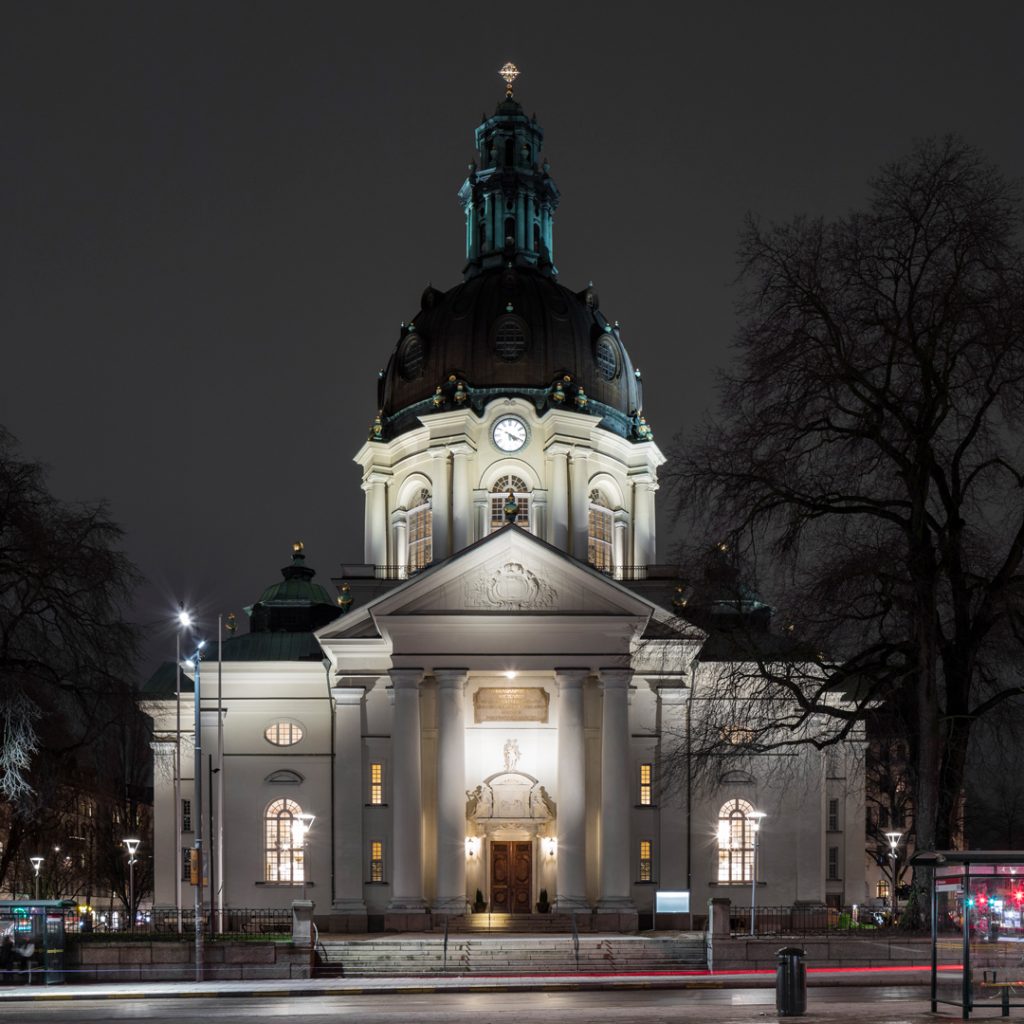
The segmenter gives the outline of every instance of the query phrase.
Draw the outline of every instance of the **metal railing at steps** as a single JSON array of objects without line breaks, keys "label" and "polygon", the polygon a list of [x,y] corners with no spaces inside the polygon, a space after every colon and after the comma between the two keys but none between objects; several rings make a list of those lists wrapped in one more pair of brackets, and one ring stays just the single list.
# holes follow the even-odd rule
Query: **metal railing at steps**
[{"label": "metal railing at steps", "polygon": [[735,937],[754,935],[758,936],[852,935],[870,937],[894,928],[888,914],[884,911],[861,907],[855,915],[852,911],[822,906],[797,907],[791,906],[757,906],[754,910],[755,919],[753,934],[751,930],[751,907],[733,906],[730,910],[730,932]]}]

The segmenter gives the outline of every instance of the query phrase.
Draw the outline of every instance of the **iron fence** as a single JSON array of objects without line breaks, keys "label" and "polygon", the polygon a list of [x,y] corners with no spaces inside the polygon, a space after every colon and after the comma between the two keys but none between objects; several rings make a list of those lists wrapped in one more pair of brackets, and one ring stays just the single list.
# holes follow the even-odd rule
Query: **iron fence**
[{"label": "iron fence", "polygon": [[[869,936],[893,927],[887,912],[859,907],[856,912],[821,906],[796,907],[792,906],[766,907],[757,906],[754,911],[754,935],[762,936],[848,934]],[[730,910],[730,931],[735,938],[751,934],[751,908],[732,906]]]},{"label": "iron fence", "polygon": [[[120,939],[136,936],[147,938],[159,937],[172,939],[195,937],[195,913],[193,909],[184,909],[179,913],[175,907],[139,911],[133,928],[124,917],[97,915],[80,916],[76,913],[68,913],[65,924],[66,932],[84,939],[116,936]],[[290,909],[238,908],[215,912],[206,911],[202,916],[202,927],[207,937],[250,938],[290,937],[292,928],[292,914]]]}]

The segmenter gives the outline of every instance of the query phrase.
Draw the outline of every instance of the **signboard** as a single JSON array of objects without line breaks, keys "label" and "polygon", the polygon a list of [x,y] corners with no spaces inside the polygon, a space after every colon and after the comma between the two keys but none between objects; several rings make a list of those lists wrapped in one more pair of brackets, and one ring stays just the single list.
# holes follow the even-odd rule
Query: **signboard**
[{"label": "signboard", "polygon": [[655,895],[655,913],[690,913],[690,891],[657,891]]},{"label": "signboard", "polygon": [[473,694],[474,718],[475,723],[525,721],[547,723],[550,696],[545,689],[538,687],[506,687],[482,687]]}]

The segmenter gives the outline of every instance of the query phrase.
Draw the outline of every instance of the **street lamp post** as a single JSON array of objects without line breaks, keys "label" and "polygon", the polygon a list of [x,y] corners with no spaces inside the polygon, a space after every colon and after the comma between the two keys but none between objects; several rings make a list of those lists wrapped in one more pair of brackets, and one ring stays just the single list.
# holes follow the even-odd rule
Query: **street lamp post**
[{"label": "street lamp post", "polygon": [[173,861],[174,868],[173,875],[177,929],[178,933],[182,933],[182,834],[183,830],[181,780],[181,672],[182,668],[181,649],[181,638],[182,630],[190,628],[192,624],[191,615],[180,604],[177,618],[178,628],[176,635],[176,732],[174,775],[175,823],[175,847]]},{"label": "street lamp post", "polygon": [[751,887],[751,912],[750,935],[755,936],[756,902],[757,862],[759,843],[759,832],[762,819],[767,816],[765,812],[750,811],[747,816],[750,821],[753,832],[753,851]]},{"label": "street lamp post", "polygon": [[133,932],[135,923],[135,906],[134,873],[135,856],[142,841],[136,838],[127,838],[122,841],[127,848],[129,857],[129,930]]},{"label": "street lamp post", "polygon": [[193,703],[194,707],[194,803],[193,807],[194,827],[193,865],[196,873],[194,891],[196,982],[203,982],[204,970],[203,891],[203,815],[202,782],[201,715],[201,656],[205,641],[200,641],[194,654],[190,659],[194,667]]},{"label": "street lamp post", "polygon": [[44,858],[38,855],[29,858],[34,870],[34,899],[40,900],[40,871]]},{"label": "street lamp post", "polygon": [[897,912],[897,898],[896,894],[897,878],[897,866],[898,846],[900,841],[903,836],[903,832],[899,831],[889,831],[884,834],[889,843],[890,847],[890,856],[892,860],[892,886],[891,897],[892,919],[893,923],[895,923]]}]

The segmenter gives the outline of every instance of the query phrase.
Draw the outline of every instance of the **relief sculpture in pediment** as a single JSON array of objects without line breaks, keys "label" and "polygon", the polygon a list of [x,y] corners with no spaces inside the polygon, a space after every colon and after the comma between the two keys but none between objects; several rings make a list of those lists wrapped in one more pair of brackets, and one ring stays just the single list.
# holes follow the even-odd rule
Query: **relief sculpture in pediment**
[{"label": "relief sculpture in pediment", "polygon": [[548,609],[554,607],[557,595],[553,587],[520,563],[507,562],[495,571],[482,573],[468,580],[466,586],[466,601],[468,606],[506,611],[516,611],[538,609]]}]

